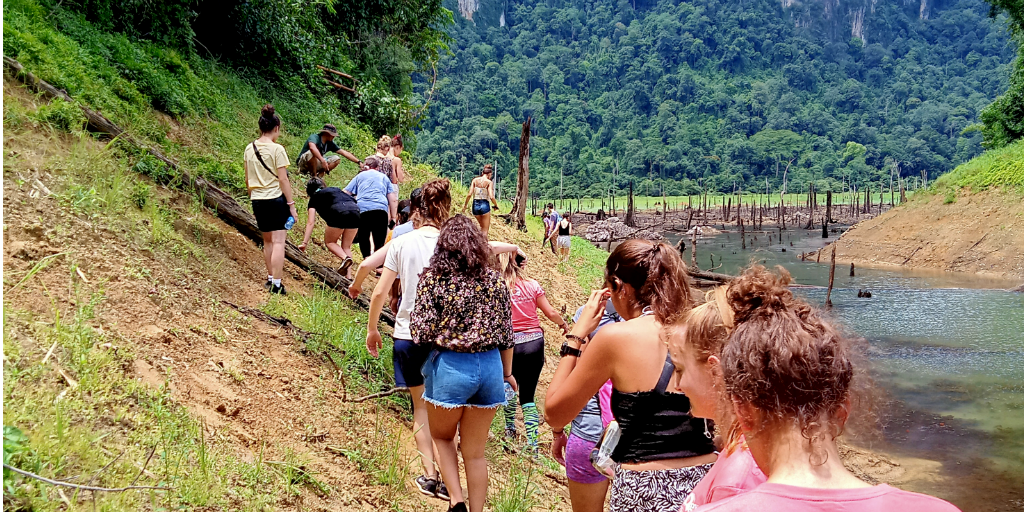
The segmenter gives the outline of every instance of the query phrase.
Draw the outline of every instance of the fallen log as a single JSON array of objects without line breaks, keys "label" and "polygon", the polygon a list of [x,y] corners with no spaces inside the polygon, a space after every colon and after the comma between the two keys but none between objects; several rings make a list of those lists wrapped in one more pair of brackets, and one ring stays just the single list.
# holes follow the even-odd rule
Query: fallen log
[{"label": "fallen log", "polygon": [[[262,235],[252,214],[244,208],[229,194],[201,176],[193,175],[165,156],[158,150],[142,143],[100,113],[74,100],[64,91],[60,90],[29,72],[17,61],[4,55],[4,64],[11,76],[21,81],[34,91],[48,98],[60,98],[79,107],[85,116],[90,129],[128,143],[146,152],[175,171],[179,179],[167,184],[197,195],[205,205],[242,234],[258,244],[262,244]],[[331,268],[314,261],[289,241],[286,246],[286,258],[300,268],[312,274],[330,288],[346,292],[351,282]],[[394,315],[385,309],[380,318],[389,325],[394,325]],[[361,294],[355,301],[368,310],[369,298]]]}]

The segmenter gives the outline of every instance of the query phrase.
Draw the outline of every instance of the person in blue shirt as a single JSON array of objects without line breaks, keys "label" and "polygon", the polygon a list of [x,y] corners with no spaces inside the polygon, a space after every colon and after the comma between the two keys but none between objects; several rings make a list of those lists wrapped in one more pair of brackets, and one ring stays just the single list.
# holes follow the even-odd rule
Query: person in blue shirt
[{"label": "person in blue shirt", "polygon": [[[379,161],[377,157],[371,156],[364,161],[364,170],[357,174],[343,190],[357,199],[360,215],[360,225],[356,237],[356,242],[364,259],[384,245],[388,229],[394,227],[394,221],[397,217],[397,188],[388,177],[378,171]],[[371,237],[373,245],[371,249]]]}]

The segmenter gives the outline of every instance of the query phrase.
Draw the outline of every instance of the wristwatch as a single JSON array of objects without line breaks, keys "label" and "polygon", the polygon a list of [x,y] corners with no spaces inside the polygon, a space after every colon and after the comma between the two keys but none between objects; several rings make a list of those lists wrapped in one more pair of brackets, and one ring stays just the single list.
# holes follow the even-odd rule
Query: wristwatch
[{"label": "wristwatch", "polygon": [[568,356],[572,356],[579,357],[583,352],[579,349],[570,347],[567,342],[563,342],[560,351],[560,356],[563,357]]}]

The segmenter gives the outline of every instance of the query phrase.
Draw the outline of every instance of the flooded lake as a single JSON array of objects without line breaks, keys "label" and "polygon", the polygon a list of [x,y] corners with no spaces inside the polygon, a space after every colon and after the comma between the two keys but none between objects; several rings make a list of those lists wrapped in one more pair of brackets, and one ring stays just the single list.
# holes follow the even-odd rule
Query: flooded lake
[{"label": "flooded lake", "polygon": [[[874,392],[870,405],[871,428],[852,437],[852,443],[900,458],[937,461],[929,471],[909,471],[901,487],[944,497],[967,511],[1024,510],[1024,294],[1005,291],[1019,283],[946,272],[859,268],[851,278],[849,265],[837,265],[830,313],[851,332],[866,339]],[[719,272],[734,274],[753,259],[769,266],[780,264],[788,269],[798,284],[814,286],[794,290],[813,304],[824,306],[829,270],[828,257],[823,253],[821,263],[799,261],[801,252],[810,252],[835,239],[822,240],[820,231],[784,230],[780,244],[778,229],[772,231],[770,244],[766,233],[747,234],[747,250],[742,250],[739,233],[724,233],[698,240],[697,260],[701,269],[709,269],[712,258]],[[871,291],[872,298],[857,298],[859,289]],[[666,233],[672,244],[679,240],[679,234]],[[690,240],[683,260],[690,264]]]}]

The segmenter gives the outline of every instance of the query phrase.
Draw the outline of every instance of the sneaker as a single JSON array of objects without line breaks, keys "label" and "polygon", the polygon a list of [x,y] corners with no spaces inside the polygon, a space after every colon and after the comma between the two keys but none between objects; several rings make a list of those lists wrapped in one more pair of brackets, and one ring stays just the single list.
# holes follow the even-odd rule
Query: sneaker
[{"label": "sneaker", "polygon": [[414,480],[414,483],[419,491],[423,494],[432,497],[437,495],[438,482],[434,479],[426,477],[425,475],[421,475]]},{"label": "sneaker", "polygon": [[285,288],[283,284],[275,286],[272,286],[269,291],[272,294],[287,295],[286,289]]},{"label": "sneaker", "polygon": [[460,502],[453,505],[449,507],[448,512],[468,512],[467,509],[465,502]]},{"label": "sneaker", "polygon": [[505,438],[508,440],[513,441],[517,440],[517,436],[518,437],[516,428],[514,426],[510,427],[505,427]]},{"label": "sneaker", "polygon": [[271,290],[272,286],[273,285],[271,280],[267,280],[264,284],[263,286],[266,291],[268,292]]},{"label": "sneaker", "polygon": [[353,262],[352,258],[346,257],[343,261],[341,265],[338,269],[337,272],[343,276],[347,274],[348,269],[352,266]]},{"label": "sneaker", "polygon": [[436,489],[434,496],[440,499],[448,501],[451,499],[446,486],[444,483],[439,481],[437,484]]}]

